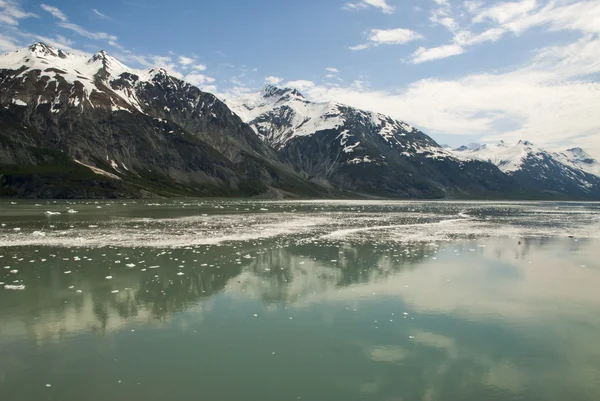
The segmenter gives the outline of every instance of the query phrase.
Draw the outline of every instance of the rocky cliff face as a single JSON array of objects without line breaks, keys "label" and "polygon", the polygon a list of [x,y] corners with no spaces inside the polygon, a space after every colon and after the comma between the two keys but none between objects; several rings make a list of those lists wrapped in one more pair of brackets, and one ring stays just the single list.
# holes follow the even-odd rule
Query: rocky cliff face
[{"label": "rocky cliff face", "polygon": [[69,54],[42,44],[36,44],[26,49],[0,56],[0,162],[1,166],[0,193],[7,195],[34,196],[137,196],[152,195],[251,196],[274,192],[321,196],[325,194],[319,187],[303,180],[281,161],[272,149],[260,140],[252,130],[215,97],[171,76],[164,70],[136,71],[126,67],[102,51],[91,57]]}]

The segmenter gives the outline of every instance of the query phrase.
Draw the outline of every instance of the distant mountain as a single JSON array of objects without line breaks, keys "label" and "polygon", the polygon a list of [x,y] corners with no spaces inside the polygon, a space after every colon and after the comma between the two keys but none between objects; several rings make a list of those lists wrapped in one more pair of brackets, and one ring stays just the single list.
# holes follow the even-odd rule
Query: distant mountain
[{"label": "distant mountain", "polygon": [[0,56],[0,195],[40,197],[103,197],[173,195],[219,196],[245,196],[275,193],[327,196],[323,189],[302,179],[279,160],[275,152],[266,144],[222,102],[214,96],[176,78],[161,69],[138,71],[129,68],[102,51],[92,56],[68,53],[37,42],[30,47]]},{"label": "distant mountain", "polygon": [[597,162],[578,148],[557,154],[539,149],[525,141],[513,147],[502,144],[496,147],[474,144],[454,150],[440,146],[427,135],[406,123],[387,116],[337,103],[318,103],[310,101],[295,89],[268,86],[262,91],[224,102],[173,76],[163,69],[133,70],[103,51],[90,55],[68,53],[37,42],[30,47],[0,56],[0,196],[80,198],[168,196],[347,197],[521,199],[600,199],[600,181]]},{"label": "distant mountain", "polygon": [[542,196],[535,191],[536,195],[517,186],[513,178],[504,174],[494,165],[476,158],[464,156],[440,146],[428,136],[406,123],[378,113],[361,110],[334,102],[324,103],[311,102],[295,89],[268,86],[261,92],[224,100],[242,119],[250,124],[259,137],[274,148],[282,158],[307,178],[322,184],[354,192],[396,197],[516,197]]},{"label": "distant mountain", "polygon": [[580,169],[588,173],[593,175],[600,176],[600,163],[589,155],[582,149],[577,147],[558,153],[558,157],[563,163],[568,164],[570,163]]},{"label": "distant mountain", "polygon": [[565,194],[573,197],[584,198],[589,197],[597,199],[600,195],[600,178],[597,174],[599,165],[580,148],[572,149],[562,153],[551,152],[536,146],[528,141],[519,141],[516,145],[510,146],[503,142],[496,145],[480,144],[473,144],[455,149],[454,153],[460,156],[491,162],[500,168],[503,172],[517,180],[520,186],[550,193]]}]

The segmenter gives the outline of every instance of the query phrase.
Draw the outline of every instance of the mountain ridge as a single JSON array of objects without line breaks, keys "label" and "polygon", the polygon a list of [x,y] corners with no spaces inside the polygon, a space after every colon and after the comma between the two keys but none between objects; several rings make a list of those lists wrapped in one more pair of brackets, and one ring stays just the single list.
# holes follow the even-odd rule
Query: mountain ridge
[{"label": "mountain ridge", "polygon": [[[138,70],[130,69],[102,51],[92,56],[66,53],[42,44],[36,45],[0,56],[0,121],[2,125],[0,155],[2,179],[0,194],[34,197],[137,196],[157,195],[230,196],[255,196],[271,192],[325,196],[328,192],[300,178],[279,160],[272,149],[259,140],[251,129],[218,98],[172,76],[162,69]],[[88,185],[81,181],[83,187],[62,184],[76,172],[88,177],[84,164],[120,177],[119,182],[99,173]],[[110,189],[98,192],[98,181],[102,182]],[[46,171],[60,171],[53,175]]]},{"label": "mountain ridge", "polygon": [[[362,110],[335,102],[313,103],[296,89],[267,86],[260,92],[223,100],[171,75],[164,69],[135,70],[125,65],[103,50],[91,55],[64,52],[42,43],[37,44],[0,56],[0,195],[30,197],[245,196],[291,197],[374,197],[411,199],[466,198],[489,199],[600,199],[600,183],[586,169],[593,171],[598,163],[580,149],[572,149],[559,155],[544,155],[554,166],[549,170],[535,170],[532,163],[515,173],[490,160],[441,146],[429,136],[407,123],[376,112]],[[557,174],[543,182],[530,176],[544,174]]]}]

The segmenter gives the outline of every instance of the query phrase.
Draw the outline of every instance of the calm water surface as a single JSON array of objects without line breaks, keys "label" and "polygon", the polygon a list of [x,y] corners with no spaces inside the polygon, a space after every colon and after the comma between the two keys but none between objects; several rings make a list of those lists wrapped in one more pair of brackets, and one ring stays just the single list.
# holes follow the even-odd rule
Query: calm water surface
[{"label": "calm water surface", "polygon": [[296,400],[471,401],[516,400],[597,401],[600,397],[600,204],[560,203],[390,202],[278,202],[240,201],[14,202],[0,200],[0,400],[123,401],[184,400],[255,401]]}]

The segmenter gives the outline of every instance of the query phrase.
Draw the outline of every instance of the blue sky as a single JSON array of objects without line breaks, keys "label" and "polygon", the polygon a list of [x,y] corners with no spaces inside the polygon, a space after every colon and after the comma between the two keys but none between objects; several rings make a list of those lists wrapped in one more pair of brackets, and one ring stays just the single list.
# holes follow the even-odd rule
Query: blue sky
[{"label": "blue sky", "polygon": [[417,126],[442,143],[454,145],[476,141],[516,141],[522,138],[556,149],[578,145],[600,158],[600,1],[596,0],[424,0],[418,1],[396,0],[210,0],[118,0],[96,1],[49,0],[42,2],[29,0],[0,0],[0,51],[9,51],[41,40],[65,50],[93,53],[102,49],[134,68],[165,67],[174,74],[224,98],[259,89],[267,82],[297,87],[313,100],[333,100],[388,114]]}]

